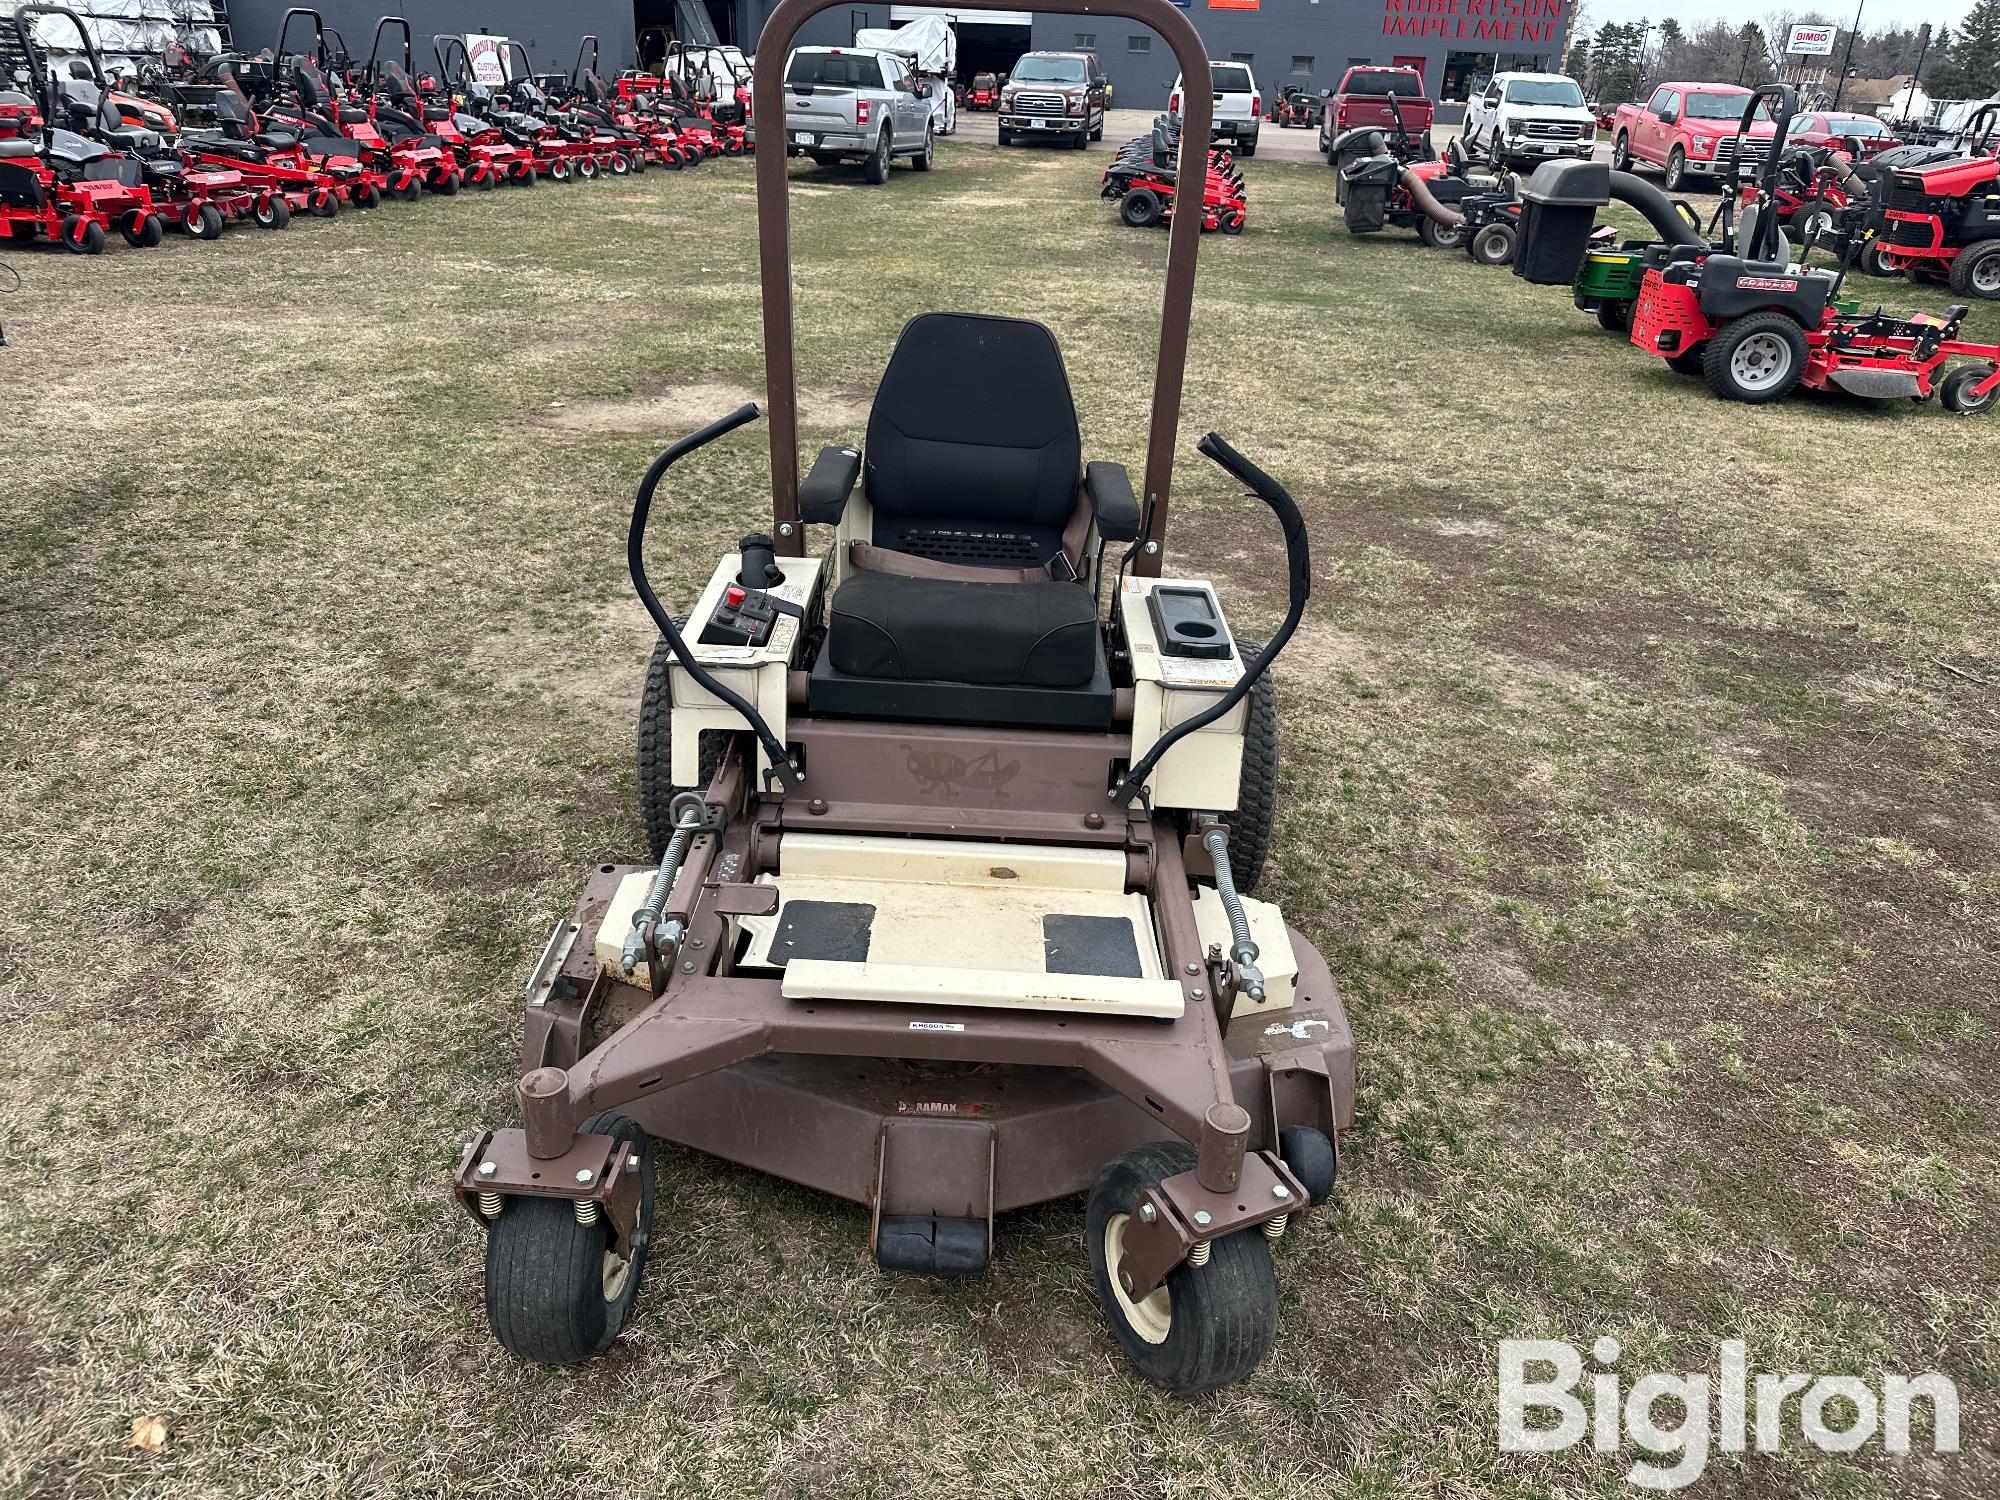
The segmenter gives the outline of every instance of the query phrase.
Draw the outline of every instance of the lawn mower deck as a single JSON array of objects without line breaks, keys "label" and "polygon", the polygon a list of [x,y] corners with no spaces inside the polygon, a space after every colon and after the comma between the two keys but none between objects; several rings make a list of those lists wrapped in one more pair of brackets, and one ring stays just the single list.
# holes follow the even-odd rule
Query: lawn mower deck
[{"label": "lawn mower deck", "polygon": [[[1061,352],[1045,327],[1022,319],[924,312],[904,326],[876,393],[864,447],[827,448],[799,479],[785,158],[758,160],[773,525],[720,559],[692,609],[677,622],[646,581],[645,532],[655,494],[676,462],[760,415],[748,405],[670,446],[641,482],[626,545],[635,587],[661,634],[640,706],[640,789],[655,864],[601,863],[549,938],[526,986],[517,1127],[479,1131],[461,1153],[452,1188],[487,1236],[486,1311],[498,1339],[517,1354],[550,1363],[586,1358],[609,1344],[632,1312],[655,1229],[655,1135],[868,1206],[870,1248],[885,1268],[971,1274],[988,1265],[999,1213],[1087,1190],[1084,1245],[1114,1335],[1143,1375],[1184,1394],[1245,1377],[1271,1346],[1278,1311],[1273,1246],[1334,1185],[1336,1133],[1353,1119],[1353,1040],[1326,962],[1276,907],[1248,896],[1266,858],[1275,794],[1277,723],[1268,670],[1302,617],[1311,578],[1304,521],[1288,493],[1212,433],[1199,448],[1272,509],[1287,540],[1287,614],[1265,647],[1235,637],[1211,585],[1160,576],[1204,186],[1193,172],[1177,181],[1142,507],[1121,466],[1087,464]],[[1109,10],[1155,28],[1190,73],[1207,62],[1194,27],[1166,0],[1110,0]],[[825,0],[783,0],[758,47],[778,57]],[[759,116],[780,115],[782,80],[757,79]],[[1041,0],[1042,11],[1102,14],[1100,0]],[[1194,95],[1185,128],[1205,140],[1211,101]],[[808,554],[806,527],[832,527],[831,545]]]}]

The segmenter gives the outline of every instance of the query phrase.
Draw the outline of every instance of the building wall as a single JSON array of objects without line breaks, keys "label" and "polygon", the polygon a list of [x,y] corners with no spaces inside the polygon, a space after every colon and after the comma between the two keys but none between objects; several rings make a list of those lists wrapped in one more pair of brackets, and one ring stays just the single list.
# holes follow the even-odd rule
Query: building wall
[{"label": "building wall", "polygon": [[[434,33],[495,34],[523,41],[540,71],[567,71],[575,59],[581,35],[594,32],[600,38],[602,69],[608,74],[631,64],[634,54],[635,28],[633,0],[422,0],[401,11],[410,20],[418,61],[429,63]],[[356,59],[365,61],[378,18],[394,11],[393,0],[316,0],[326,26],[339,32]],[[249,55],[273,45],[290,0],[231,0],[230,13],[237,49]],[[294,24],[293,36],[302,35],[299,24]]]}]

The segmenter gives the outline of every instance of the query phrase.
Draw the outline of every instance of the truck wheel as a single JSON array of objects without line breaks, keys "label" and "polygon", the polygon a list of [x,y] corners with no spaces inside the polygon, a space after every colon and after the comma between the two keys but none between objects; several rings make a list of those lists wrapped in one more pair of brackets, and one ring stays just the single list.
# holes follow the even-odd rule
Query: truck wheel
[{"label": "truck wheel", "polygon": [[1666,165],[1663,183],[1665,190],[1670,193],[1682,191],[1685,186],[1687,177],[1685,152],[1677,145],[1671,151]]},{"label": "truck wheel", "polygon": [[1611,156],[1611,166],[1614,171],[1629,171],[1631,167],[1631,159],[1629,139],[1628,135],[1621,131],[1615,139]]},{"label": "truck wheel", "polygon": [[2000,239],[1977,242],[1968,246],[1952,261],[1949,276],[1949,288],[1959,296],[1974,296],[1984,299],[2000,299]]},{"label": "truck wheel", "polygon": [[1090,130],[1088,138],[1092,141],[1102,141],[1105,128],[1105,116],[1100,115],[1096,126]]},{"label": "truck wheel", "polygon": [[1764,404],[1783,398],[1797,386],[1805,370],[1808,347],[1803,329],[1787,315],[1773,311],[1754,313],[1729,323],[1709,342],[1703,356],[1703,373],[1712,391],[1721,398],[1752,404]]},{"label": "truck wheel", "polygon": [[911,164],[914,170],[924,172],[931,170],[934,160],[934,128],[927,126],[924,144],[920,152],[911,158]]},{"label": "truck wheel", "polygon": [[1258,138],[1255,133],[1238,141],[1236,155],[1247,158],[1255,156],[1257,148]]},{"label": "truck wheel", "polygon": [[865,161],[863,170],[864,180],[871,185],[881,185],[888,182],[890,170],[891,152],[889,135],[886,128],[879,138],[875,149]]}]

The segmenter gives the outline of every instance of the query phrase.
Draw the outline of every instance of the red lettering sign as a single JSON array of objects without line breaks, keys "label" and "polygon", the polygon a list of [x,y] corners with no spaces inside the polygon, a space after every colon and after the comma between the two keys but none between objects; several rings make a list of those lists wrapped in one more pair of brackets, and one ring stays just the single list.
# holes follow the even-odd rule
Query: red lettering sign
[{"label": "red lettering sign", "polygon": [[[1566,0],[1385,0],[1383,35],[1393,37],[1426,37],[1518,44],[1554,44],[1560,41]],[[1209,0],[1213,7],[1223,0]]]}]

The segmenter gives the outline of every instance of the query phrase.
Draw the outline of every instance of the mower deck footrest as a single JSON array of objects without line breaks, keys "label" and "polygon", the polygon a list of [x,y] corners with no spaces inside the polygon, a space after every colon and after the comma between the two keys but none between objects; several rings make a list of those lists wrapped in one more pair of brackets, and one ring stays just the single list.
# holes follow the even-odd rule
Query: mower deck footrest
[{"label": "mower deck footrest", "polygon": [[1172,1019],[1182,1016],[1185,1004],[1179,985],[1169,980],[1068,973],[1040,974],[1021,971],[799,958],[788,963],[780,991],[787,999],[816,999],[1081,1012]]}]

